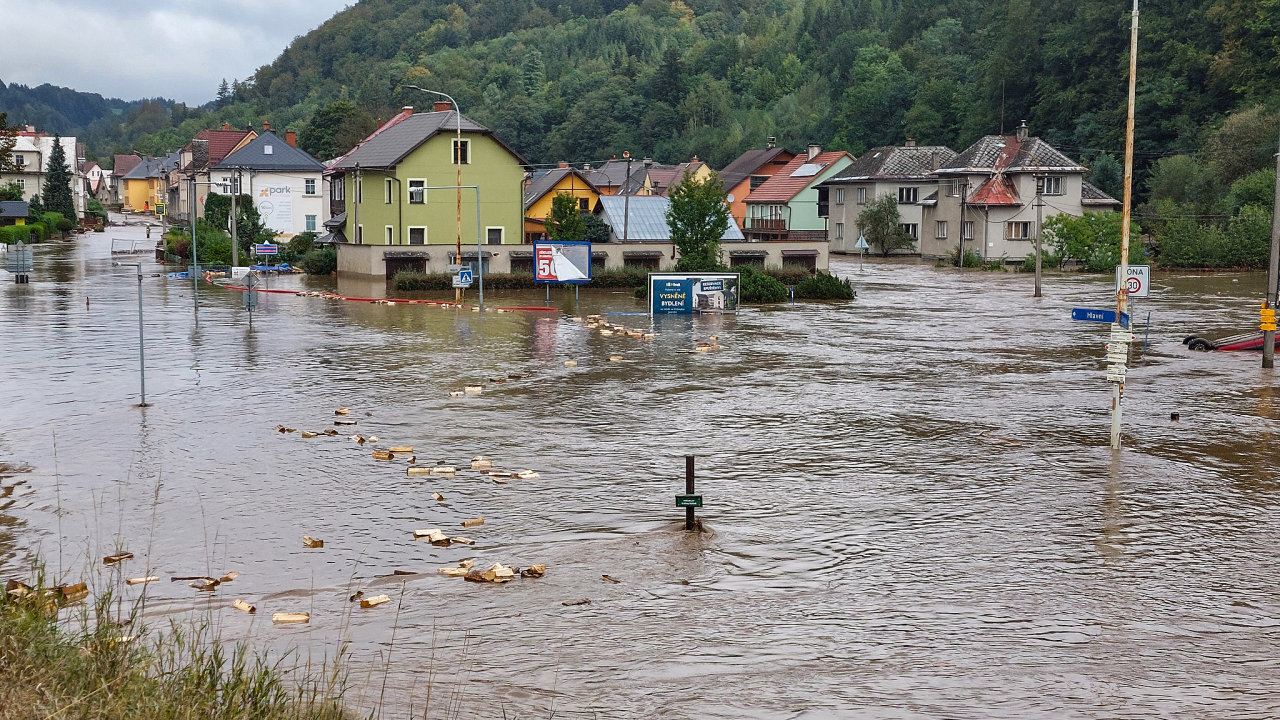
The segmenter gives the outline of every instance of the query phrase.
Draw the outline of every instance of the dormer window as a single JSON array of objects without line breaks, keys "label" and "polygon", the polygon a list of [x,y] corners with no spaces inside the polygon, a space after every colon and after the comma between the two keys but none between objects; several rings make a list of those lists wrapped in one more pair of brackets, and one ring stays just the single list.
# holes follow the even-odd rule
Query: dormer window
[{"label": "dormer window", "polygon": [[263,147],[263,151],[264,155],[273,155],[273,146],[270,144],[265,144]]}]

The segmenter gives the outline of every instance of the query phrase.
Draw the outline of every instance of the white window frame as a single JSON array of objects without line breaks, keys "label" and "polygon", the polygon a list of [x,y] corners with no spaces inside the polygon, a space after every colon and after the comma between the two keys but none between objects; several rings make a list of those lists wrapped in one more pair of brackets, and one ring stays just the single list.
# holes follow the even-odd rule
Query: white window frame
[{"label": "white window frame", "polygon": [[947,221],[936,221],[935,236],[938,239],[946,239],[948,236],[948,225]]},{"label": "white window frame", "polygon": [[918,240],[919,232],[918,223],[900,223],[899,228],[905,232],[907,236],[914,240]]},{"label": "white window frame", "polygon": [[[410,178],[406,180],[406,204],[414,205],[427,203],[427,188],[428,183],[425,178]],[[421,200],[416,202],[413,199],[414,183],[421,183]]]},{"label": "white window frame", "polygon": [[962,239],[966,240],[970,240],[974,238],[973,231],[975,226],[973,221],[965,220],[962,224]]},{"label": "white window frame", "polygon": [[[455,137],[450,139],[451,147],[451,164],[472,164],[471,146],[471,139],[467,138],[459,139]],[[457,148],[462,147],[461,153]],[[462,161],[458,162],[461,155]]]},{"label": "white window frame", "polygon": [[[500,245],[505,243],[505,226],[485,226],[485,238],[484,243],[487,245],[492,244],[496,244]],[[498,243],[490,243],[490,230],[498,230],[500,234]]]},{"label": "white window frame", "polygon": [[313,214],[304,215],[304,227],[306,232],[317,232],[317,216]]},{"label": "white window frame", "polygon": [[948,181],[947,182],[947,195],[950,197],[960,197],[964,194],[965,180],[953,179]]},{"label": "white window frame", "polygon": [[902,205],[918,203],[918,198],[919,188],[914,186],[900,186],[898,189],[898,204]]},{"label": "white window frame", "polygon": [[835,205],[841,205],[845,204],[845,188],[841,187],[837,187],[835,194]]},{"label": "white window frame", "polygon": [[16,178],[11,181],[17,183],[25,194],[26,186],[26,178]]},{"label": "white window frame", "polygon": [[392,204],[394,197],[393,182],[391,178],[384,178],[384,204]]},{"label": "white window frame", "polygon": [[412,241],[414,230],[422,230],[422,245],[428,245],[428,231],[427,226],[408,226],[407,229],[406,243],[410,245],[418,245]]},{"label": "white window frame", "polygon": [[1043,176],[1037,179],[1037,190],[1043,195],[1063,195],[1063,176]]},{"label": "white window frame", "polygon": [[384,225],[384,239],[386,245],[394,245],[396,240],[395,235],[395,227],[390,225]]},{"label": "white window frame", "polygon": [[12,154],[13,163],[17,168],[26,167],[28,163],[25,155],[17,153]]},{"label": "white window frame", "polygon": [[857,188],[856,195],[856,204],[861,205],[865,205],[867,193],[866,188],[860,188]]},{"label": "white window frame", "polygon": [[312,178],[304,178],[304,195],[311,196],[317,195],[317,181]]},{"label": "white window frame", "polygon": [[[1008,240],[1031,240],[1034,236],[1034,222],[1030,221],[1006,221],[1006,227],[1005,238]],[[1022,234],[1015,232],[1015,229],[1021,231]]]},{"label": "white window frame", "polygon": [[835,239],[844,239],[844,222],[835,222]]}]

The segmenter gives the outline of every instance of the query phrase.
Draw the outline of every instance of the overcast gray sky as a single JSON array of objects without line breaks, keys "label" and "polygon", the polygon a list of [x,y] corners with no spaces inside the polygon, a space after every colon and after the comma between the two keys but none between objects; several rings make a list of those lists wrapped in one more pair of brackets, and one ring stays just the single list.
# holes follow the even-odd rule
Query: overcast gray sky
[{"label": "overcast gray sky", "polygon": [[0,38],[0,79],[4,82],[35,86],[46,83],[128,100],[161,96],[196,105],[213,99],[221,79],[244,79],[276,57],[297,36],[305,34],[356,0],[162,0],[151,3],[117,0],[0,0],[0,17],[8,18],[10,30]]}]

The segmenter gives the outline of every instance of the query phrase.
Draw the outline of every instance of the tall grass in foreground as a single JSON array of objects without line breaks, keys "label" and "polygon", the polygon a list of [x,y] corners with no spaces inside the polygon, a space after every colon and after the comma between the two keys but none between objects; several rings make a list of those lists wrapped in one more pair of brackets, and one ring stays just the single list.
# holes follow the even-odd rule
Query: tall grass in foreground
[{"label": "tall grass in foreground", "polygon": [[208,720],[348,720],[354,716],[341,705],[342,685],[340,657],[326,668],[294,667],[288,655],[272,663],[267,656],[253,653],[244,642],[227,648],[204,625],[184,628],[172,623],[167,632],[133,636],[136,615],[120,623],[112,617],[113,599],[109,593],[98,597],[92,606],[80,606],[78,615],[60,623],[58,616],[58,595],[37,584],[29,593],[6,593],[0,597],[0,720],[40,718],[112,720]]}]

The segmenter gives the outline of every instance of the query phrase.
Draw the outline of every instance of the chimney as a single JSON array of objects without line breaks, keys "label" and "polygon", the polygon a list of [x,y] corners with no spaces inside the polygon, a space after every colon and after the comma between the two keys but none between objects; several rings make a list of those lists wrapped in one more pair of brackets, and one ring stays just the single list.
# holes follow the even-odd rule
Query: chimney
[{"label": "chimney", "polygon": [[452,109],[452,105],[447,101],[440,100],[434,102],[433,107],[433,112],[446,112]]},{"label": "chimney", "polygon": [[907,137],[905,143],[905,147],[916,147],[916,142],[912,137]]},{"label": "chimney", "polygon": [[1029,133],[1029,129],[1025,120],[1023,120],[1017,129],[1017,133],[1016,137],[1019,142],[1023,142],[1027,140]]},{"label": "chimney", "polygon": [[263,130],[265,131],[269,131],[271,130],[269,122],[265,121],[263,123]]},{"label": "chimney", "polygon": [[231,130],[231,125],[230,127],[229,123],[224,122],[222,129],[225,131],[227,131]]},{"label": "chimney", "polygon": [[400,113],[409,115],[413,114],[413,110],[414,110],[413,106],[403,106]]},{"label": "chimney", "polygon": [[774,149],[776,146],[776,136],[768,136],[766,144],[766,149]]},{"label": "chimney", "polygon": [[561,169],[569,168],[568,167],[568,163],[565,161],[559,161],[557,167]]},{"label": "chimney", "polygon": [[930,163],[930,167],[931,171],[936,171],[940,166],[940,154],[937,150],[933,150],[931,154]]},{"label": "chimney", "polygon": [[809,143],[807,150],[807,159],[811,160],[818,156],[822,151],[821,145],[817,143]]},{"label": "chimney", "polygon": [[296,132],[291,130],[286,132],[285,140],[287,144],[292,147],[296,147]]}]

